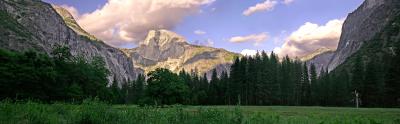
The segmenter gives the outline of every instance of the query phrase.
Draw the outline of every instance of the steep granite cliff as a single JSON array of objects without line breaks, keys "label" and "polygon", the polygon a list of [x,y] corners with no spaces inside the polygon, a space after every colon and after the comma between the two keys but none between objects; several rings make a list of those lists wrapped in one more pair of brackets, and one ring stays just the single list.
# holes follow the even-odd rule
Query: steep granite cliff
[{"label": "steep granite cliff", "polygon": [[341,36],[338,47],[336,51],[330,61],[328,66],[328,70],[331,71],[341,64],[346,61],[346,59],[359,50],[364,43],[370,41],[377,33],[382,32],[383,28],[392,20],[397,17],[400,10],[400,0],[365,0],[363,4],[356,10],[352,13],[350,13],[344,23]]},{"label": "steep granite cliff", "polygon": [[21,51],[31,49],[35,49],[43,52],[50,53],[55,46],[60,45],[68,46],[70,48],[72,55],[80,55],[87,59],[89,59],[95,56],[99,56],[104,58],[108,69],[112,72],[108,79],[111,83],[114,75],[119,82],[124,82],[128,80],[134,80],[138,72],[134,71],[141,71],[134,68],[131,59],[118,49],[112,47],[98,40],[91,35],[80,28],[70,14],[66,11],[58,7],[53,8],[51,5],[37,0],[0,0],[0,10],[1,20],[5,22],[0,24],[0,28],[1,32],[0,37],[1,42],[0,47],[6,49]]}]

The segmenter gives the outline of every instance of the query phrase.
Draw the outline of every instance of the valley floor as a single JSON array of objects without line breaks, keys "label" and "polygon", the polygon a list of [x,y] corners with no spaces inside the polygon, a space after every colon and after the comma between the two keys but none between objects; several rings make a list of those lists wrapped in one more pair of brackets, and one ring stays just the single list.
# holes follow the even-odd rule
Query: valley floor
[{"label": "valley floor", "polygon": [[16,103],[2,102],[0,105],[0,124],[29,123],[48,123],[53,124],[85,123],[106,124],[110,123],[115,124],[180,124],[202,124],[206,123],[217,124],[282,124],[356,124],[396,124],[400,123],[400,109],[372,108],[362,108],[358,109],[354,108],[328,107],[299,107],[277,106],[187,106],[174,106],[165,108],[140,107],[133,105],[111,105],[95,102],[86,102],[80,105],[75,105],[60,103],[48,105],[29,102],[27,103]]}]

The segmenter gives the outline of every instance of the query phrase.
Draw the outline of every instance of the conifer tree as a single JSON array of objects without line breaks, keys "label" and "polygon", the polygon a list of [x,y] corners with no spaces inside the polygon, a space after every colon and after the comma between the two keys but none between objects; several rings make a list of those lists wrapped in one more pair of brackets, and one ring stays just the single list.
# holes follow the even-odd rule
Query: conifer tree
[{"label": "conifer tree", "polygon": [[315,65],[312,62],[310,65],[310,78],[311,90],[310,88],[311,92],[311,100],[312,98],[311,104],[313,105],[317,105],[318,93],[318,89],[319,87],[317,82],[318,78],[318,75],[317,74]]},{"label": "conifer tree", "polygon": [[363,92],[362,98],[361,96],[363,102],[363,106],[374,107],[375,107],[378,105],[379,101],[379,96],[380,98],[382,94],[379,94],[379,87],[378,83],[379,81],[377,72],[378,70],[373,60],[370,60],[367,64],[366,68],[364,84],[363,85]]},{"label": "conifer tree", "polygon": [[388,68],[388,72],[386,72],[385,77],[385,96],[386,96],[384,101],[385,101],[386,106],[391,107],[400,107],[400,101],[399,103],[400,97],[400,55],[400,48],[398,48],[395,50],[395,54],[391,57],[391,60],[389,64],[387,65],[391,65]]},{"label": "conifer tree", "polygon": [[218,94],[219,86],[218,88],[219,82],[219,81],[216,69],[213,69],[211,78],[209,88],[207,92],[209,97],[208,96],[209,100],[208,98],[209,102],[209,104],[214,105],[216,105],[218,101],[219,100],[221,99],[218,98]]},{"label": "conifer tree", "polygon": [[308,66],[305,64],[303,64],[303,68],[301,84],[301,90],[302,88],[301,93],[302,95],[301,99],[302,105],[310,105],[311,97],[311,88],[310,83],[308,70]]}]

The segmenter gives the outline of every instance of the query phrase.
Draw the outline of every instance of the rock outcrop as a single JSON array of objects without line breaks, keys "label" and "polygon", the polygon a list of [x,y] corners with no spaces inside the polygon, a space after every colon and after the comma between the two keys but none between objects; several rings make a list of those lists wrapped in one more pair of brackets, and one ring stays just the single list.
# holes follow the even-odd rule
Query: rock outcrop
[{"label": "rock outcrop", "polygon": [[342,32],[338,47],[336,51],[330,61],[328,66],[328,70],[331,71],[341,64],[349,57],[357,51],[359,50],[362,45],[366,42],[370,41],[375,35],[383,30],[383,29],[389,22],[391,20],[397,16],[400,10],[400,0],[365,0],[363,4],[357,9],[353,12],[349,14],[343,25]]},{"label": "rock outcrop", "polygon": [[322,48],[318,49],[314,52],[308,55],[301,58],[301,61],[307,62],[305,63],[310,66],[312,64],[314,65],[318,74],[320,73],[322,69],[327,69],[327,67],[331,59],[335,52],[334,50],[327,48]]},{"label": "rock outcrop", "polygon": [[166,30],[151,30],[148,34],[145,40],[141,42],[139,47],[132,49],[123,49],[124,52],[131,57],[135,67],[139,67],[147,72],[151,71],[157,68],[166,68],[171,70],[174,72],[178,72],[182,70],[189,71],[193,71],[199,74],[207,73],[215,67],[220,74],[223,71],[229,71],[231,65],[234,58],[239,55],[235,53],[229,52],[223,49],[219,49],[210,47],[198,46],[189,44],[183,37],[173,32]]},{"label": "rock outcrop", "polygon": [[0,35],[1,44],[0,45],[1,48],[19,51],[24,51],[29,49],[33,49],[47,53],[51,53],[52,49],[56,46],[60,45],[69,47],[73,55],[80,55],[87,59],[97,56],[104,58],[107,68],[110,70],[111,74],[108,79],[109,79],[110,83],[115,75],[118,82],[124,82],[128,80],[134,80],[139,70],[135,69],[131,60],[131,59],[118,49],[112,47],[98,40],[88,33],[80,28],[69,13],[61,8],[57,7],[52,8],[52,5],[36,0],[0,0],[0,11],[3,15],[1,17],[6,19],[11,23],[1,24],[1,29],[4,34]]}]

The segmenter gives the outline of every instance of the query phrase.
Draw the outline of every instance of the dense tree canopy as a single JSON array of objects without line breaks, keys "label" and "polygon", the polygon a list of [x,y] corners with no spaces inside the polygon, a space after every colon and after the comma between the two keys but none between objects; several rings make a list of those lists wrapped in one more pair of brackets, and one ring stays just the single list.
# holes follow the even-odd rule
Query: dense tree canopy
[{"label": "dense tree canopy", "polygon": [[170,104],[183,103],[185,100],[188,90],[187,84],[176,74],[167,69],[166,69],[159,68],[154,71],[152,71],[148,74],[147,87],[147,96],[151,98],[157,104]]},{"label": "dense tree canopy", "polygon": [[98,97],[104,100],[108,99],[110,95],[107,86],[108,81],[107,76],[109,73],[102,58],[96,57],[89,61],[84,60],[82,57],[75,57],[70,54],[68,47],[59,47],[54,50],[52,58],[46,54],[39,53],[34,51],[29,51],[22,53],[9,51],[0,49],[0,90],[1,94],[0,99],[10,98],[13,99],[34,99],[46,101],[73,101],[91,97]]}]

